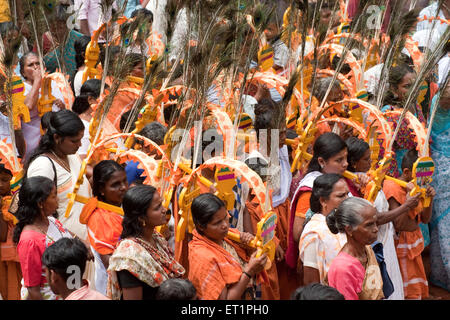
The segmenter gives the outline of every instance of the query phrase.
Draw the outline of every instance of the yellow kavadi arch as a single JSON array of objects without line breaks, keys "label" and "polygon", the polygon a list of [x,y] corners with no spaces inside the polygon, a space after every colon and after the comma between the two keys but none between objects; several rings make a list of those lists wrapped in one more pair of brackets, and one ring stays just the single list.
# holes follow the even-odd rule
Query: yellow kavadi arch
[{"label": "yellow kavadi arch", "polygon": [[[235,176],[239,176],[243,181],[247,182],[254,191],[257,198],[262,205],[264,216],[258,224],[258,229],[255,238],[249,245],[258,249],[258,255],[267,252],[270,261],[274,261],[275,251],[275,246],[273,240],[277,219],[276,213],[272,211],[269,196],[263,182],[259,176],[244,163],[240,161],[223,157],[215,157],[208,160],[191,172],[185,181],[185,186],[180,193],[179,202],[180,211],[179,212],[180,218],[176,227],[175,236],[177,242],[183,241],[185,237],[186,232],[191,233],[194,227],[190,208],[193,200],[202,193],[197,183],[197,178],[203,184],[208,187],[214,185],[216,190],[216,195],[224,201],[228,210],[234,206],[234,194],[232,193],[233,181],[235,185]],[[210,182],[199,175],[203,168],[216,168],[215,183]],[[230,231],[228,237],[232,240],[240,242],[239,235]],[[266,268],[270,267],[269,263]]]},{"label": "yellow kavadi arch", "polygon": [[317,122],[326,111],[333,108],[337,108],[339,110],[343,110],[345,104],[353,107],[353,109],[357,108],[361,108],[363,113],[366,112],[366,118],[363,124],[366,131],[368,130],[370,126],[375,125],[378,127],[377,131],[379,134],[379,138],[382,139],[382,145],[386,150],[389,144],[393,134],[392,128],[387,121],[384,116],[382,112],[373,105],[363,100],[357,99],[344,99],[344,100],[334,103],[323,109],[316,112],[312,121]]},{"label": "yellow kavadi arch", "polygon": [[[80,170],[80,174],[69,199],[69,202],[65,213],[66,217],[69,215],[77,196],[78,189],[83,181],[87,165],[93,162],[109,159],[118,160],[122,159],[123,161],[130,160],[136,160],[141,161],[141,168],[143,168],[147,175],[148,180],[153,183],[157,184],[164,178],[162,174],[163,169],[166,169],[170,171],[169,178],[174,176],[173,166],[163,149],[153,141],[145,137],[131,133],[122,133],[109,136],[105,138],[93,146],[91,145],[92,150],[88,153],[88,157],[84,159]],[[157,150],[162,157],[162,161],[157,162],[154,158],[140,152],[129,150],[118,150],[119,146],[118,141],[120,140],[125,141],[129,136],[144,141],[144,146],[148,146]],[[158,164],[157,168],[154,166]]]}]

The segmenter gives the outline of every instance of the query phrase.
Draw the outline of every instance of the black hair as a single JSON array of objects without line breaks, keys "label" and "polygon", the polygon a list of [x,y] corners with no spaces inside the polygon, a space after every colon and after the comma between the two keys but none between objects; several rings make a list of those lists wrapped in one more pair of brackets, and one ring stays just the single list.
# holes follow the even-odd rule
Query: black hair
[{"label": "black hair", "polygon": [[164,138],[167,132],[167,128],[163,125],[157,121],[153,121],[145,126],[138,134],[147,138],[148,138],[154,142],[159,145],[163,145],[164,143]]},{"label": "black hair", "polygon": [[92,191],[93,195],[97,197],[101,201],[106,202],[100,191],[105,185],[114,173],[118,171],[126,172],[124,168],[114,160],[103,160],[96,164],[93,170],[93,180]]},{"label": "black hair", "polygon": [[343,179],[343,175],[332,173],[328,174],[325,174],[318,177],[314,181],[311,195],[310,200],[310,208],[312,212],[317,213],[321,213],[323,208],[322,207],[320,201],[321,198],[328,200],[335,184],[340,180]]},{"label": "black hair", "polygon": [[254,109],[255,117],[254,123],[253,125],[257,135],[259,138],[259,133],[261,129],[277,129],[276,121],[276,117],[279,106],[277,103],[270,99],[263,99],[257,104],[256,104]]},{"label": "black hair", "polygon": [[318,137],[314,144],[313,149],[313,157],[310,162],[308,166],[308,173],[314,171],[321,171],[321,168],[319,164],[318,159],[320,157],[327,160],[336,155],[343,150],[347,148],[347,146],[342,138],[338,135],[331,132],[327,132]]},{"label": "black hair", "polygon": [[81,277],[84,273],[88,256],[88,250],[85,244],[77,238],[65,238],[65,237],[56,241],[50,246],[46,248],[42,256],[42,265],[46,266],[49,270],[53,270],[58,274],[66,281],[74,272],[68,267],[77,266],[80,271],[80,275]]},{"label": "black hair", "polygon": [[[295,130],[291,129],[286,129],[286,138],[289,139],[294,139],[298,137],[298,135]],[[293,150],[291,145],[288,144],[287,147],[289,155],[290,154],[291,154]]]},{"label": "black hair", "polygon": [[368,143],[363,140],[356,137],[349,137],[345,142],[347,146],[348,154],[347,158],[348,162],[348,170],[352,172],[356,172],[355,165],[363,156],[370,147]]},{"label": "black hair", "polygon": [[49,178],[41,176],[36,176],[34,177],[26,178],[21,187],[19,193],[19,199],[17,212],[15,214],[18,221],[13,232],[13,241],[17,244],[19,241],[22,230],[26,225],[30,225],[42,214],[39,210],[39,203],[46,200],[55,186],[54,182]]},{"label": "black hair", "polygon": [[24,75],[24,70],[26,59],[31,55],[37,57],[39,56],[35,53],[31,51],[29,52],[24,54],[19,60],[20,73],[22,76],[22,77],[26,79],[26,77]]},{"label": "black hair", "polygon": [[25,167],[25,171],[27,170],[31,162],[35,159],[42,154],[52,151],[55,145],[54,133],[63,138],[68,137],[73,137],[77,135],[80,131],[84,131],[85,128],[83,123],[77,114],[72,111],[65,109],[53,112],[50,118],[49,125],[45,134],[41,138],[38,146],[30,158],[27,162]]},{"label": "black hair", "polygon": [[74,101],[72,105],[72,111],[78,115],[80,115],[84,113],[88,110],[89,110],[90,106],[87,96],[80,96],[82,95],[75,97]]},{"label": "black hair", "polygon": [[165,281],[160,285],[155,296],[156,300],[193,300],[196,296],[196,290],[191,281],[185,279],[173,278]]},{"label": "black hair", "polygon": [[393,92],[398,86],[402,81],[405,76],[410,73],[416,73],[413,67],[405,63],[401,63],[396,66],[391,68],[389,72],[389,77],[388,79],[389,87],[385,95],[383,103],[385,105],[398,105],[402,104],[402,103],[394,92]]},{"label": "black hair", "polygon": [[50,124],[50,120],[54,112],[52,111],[48,111],[50,112],[46,112],[41,118],[41,127],[43,130],[47,130],[49,128]]},{"label": "black hair", "polygon": [[122,233],[120,238],[123,239],[130,237],[134,237],[142,235],[143,229],[142,225],[139,219],[145,217],[153,199],[156,190],[153,186],[147,185],[137,185],[127,190],[124,197],[122,202],[122,206],[124,211],[124,217],[122,223],[123,228]]},{"label": "black hair", "polygon": [[85,55],[86,49],[89,44],[91,40],[91,37],[84,35],[75,40],[74,45],[75,54],[76,68],[77,69],[84,65],[85,61]]},{"label": "black hair", "polygon": [[[80,89],[80,95],[75,98],[72,107],[72,111],[80,115],[89,110],[90,106],[88,98],[91,97],[96,99],[100,96],[101,84],[101,80],[97,79],[90,79],[85,81]],[[106,87],[108,85],[105,85],[105,89]]]},{"label": "black hair", "polygon": [[414,163],[417,161],[418,157],[418,151],[414,148],[412,149],[410,149],[404,156],[401,163],[401,168],[402,170],[406,168],[412,170],[413,168]]},{"label": "black hair", "polygon": [[[121,132],[123,132],[123,131],[130,116],[132,109],[130,109],[122,114],[120,120],[119,127]],[[135,126],[135,122],[137,121],[139,113],[135,113],[135,116],[132,123],[130,128],[130,132],[134,130],[136,128]]]},{"label": "black hair", "polygon": [[191,210],[193,221],[198,232],[201,233],[201,229],[206,228],[207,224],[211,221],[214,215],[223,207],[226,207],[223,201],[215,195],[211,193],[205,193],[196,197],[193,201],[191,206]]},{"label": "black hair", "polygon": [[153,15],[152,11],[149,10],[144,8],[142,8],[133,11],[130,17],[131,19],[138,16],[138,15],[142,15],[149,20],[150,23],[152,23],[154,18]]},{"label": "black hair", "polygon": [[267,175],[268,163],[266,160],[260,157],[250,157],[243,162],[252,170],[257,173],[260,178],[264,181],[266,181],[268,177]]},{"label": "black hair", "polygon": [[[80,95],[83,95],[92,97],[96,99],[100,96],[101,86],[101,80],[97,79],[90,79],[86,81],[85,81],[81,87],[80,90]],[[105,83],[105,87],[107,86]]]},{"label": "black hair", "polygon": [[[200,166],[203,163],[215,156],[218,156],[218,154],[212,154],[212,152],[222,152],[224,147],[223,142],[223,135],[219,133],[216,128],[208,128],[202,132],[201,146],[198,150],[196,168]],[[194,144],[190,149],[191,151],[192,158],[194,158],[195,148]],[[211,150],[211,144],[214,147]]]},{"label": "black hair", "polygon": [[345,300],[345,297],[336,289],[330,286],[328,286],[318,283],[312,283],[306,286],[297,288],[293,293],[290,300]]},{"label": "black hair", "polygon": [[0,174],[3,173],[9,174],[12,178],[13,176],[12,172],[8,169],[7,169],[3,163],[0,163]]}]

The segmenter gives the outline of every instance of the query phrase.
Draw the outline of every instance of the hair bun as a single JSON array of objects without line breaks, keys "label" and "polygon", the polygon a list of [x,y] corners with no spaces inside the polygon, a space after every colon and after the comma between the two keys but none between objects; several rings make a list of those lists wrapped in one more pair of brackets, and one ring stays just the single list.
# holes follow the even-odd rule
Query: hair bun
[{"label": "hair bun", "polygon": [[337,209],[333,209],[326,217],[326,222],[328,227],[333,234],[338,234],[339,232],[337,225],[336,218],[336,213]]}]

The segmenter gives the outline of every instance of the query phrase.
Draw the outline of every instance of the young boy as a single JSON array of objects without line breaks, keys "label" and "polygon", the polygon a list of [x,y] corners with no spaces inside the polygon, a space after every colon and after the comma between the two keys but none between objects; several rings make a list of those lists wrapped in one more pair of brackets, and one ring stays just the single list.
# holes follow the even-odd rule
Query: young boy
[{"label": "young boy", "polygon": [[10,182],[13,176],[10,170],[5,168],[4,164],[0,164],[0,201],[1,205],[0,222],[0,293],[4,300],[20,300],[20,292],[22,275],[19,261],[15,245],[13,244],[12,237],[14,226],[15,217],[10,213],[8,211],[11,201],[11,191]]},{"label": "young boy", "polygon": [[156,300],[198,300],[198,298],[195,287],[193,286],[192,282],[186,279],[172,278],[163,282],[158,289],[156,296]]},{"label": "young boy", "polygon": [[42,263],[45,267],[46,277],[53,293],[60,296],[65,300],[110,300],[99,292],[89,289],[89,282],[81,277],[85,270],[88,254],[88,250],[84,243],[80,240],[76,238],[61,238],[45,250],[42,257]]},{"label": "young boy", "polygon": [[[424,239],[418,223],[430,223],[432,208],[432,202],[428,208],[423,208],[421,201],[418,206],[407,214],[399,216],[394,222],[394,226],[398,237],[395,241],[397,254],[403,281],[405,299],[423,299],[429,296],[428,284],[421,255],[424,248]],[[389,203],[389,210],[395,209],[405,202],[407,194],[410,190],[410,184],[407,185],[408,190],[400,186],[393,181],[384,180],[383,190]],[[402,161],[401,167],[403,172],[399,179],[406,182],[412,181],[412,169],[414,164],[418,158],[417,150],[413,149],[407,152]],[[435,190],[429,185],[425,194],[433,199],[435,195]]]}]

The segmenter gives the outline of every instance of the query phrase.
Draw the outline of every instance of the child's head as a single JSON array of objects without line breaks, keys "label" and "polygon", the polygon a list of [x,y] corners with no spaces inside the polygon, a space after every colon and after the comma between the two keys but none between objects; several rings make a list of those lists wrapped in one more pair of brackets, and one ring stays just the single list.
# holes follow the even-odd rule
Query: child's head
[{"label": "child's head", "polygon": [[97,197],[101,201],[117,206],[121,206],[124,195],[128,189],[128,182],[125,169],[119,164],[113,160],[103,160],[96,165],[93,170],[93,195]]},{"label": "child's head", "polygon": [[269,20],[266,28],[264,31],[265,36],[268,41],[271,41],[276,38],[280,36],[281,32],[281,24],[282,22],[275,13],[274,13]]},{"label": "child's head", "polygon": [[[286,125],[285,121],[278,122],[280,108],[279,104],[270,99],[262,99],[255,107],[254,111],[255,113],[254,127],[257,135],[258,141],[262,138],[265,133],[267,136],[267,150],[270,150],[272,141],[271,140],[272,136],[278,136],[278,144],[280,147],[285,144],[286,140]],[[272,130],[278,130],[278,132],[272,133]],[[268,131],[260,131],[264,129]]]},{"label": "child's head", "polygon": [[405,154],[405,155],[402,160],[401,166],[402,172],[402,178],[404,181],[408,181],[412,180],[412,171],[414,163],[417,161],[418,157],[418,153],[416,149],[415,148],[410,150]]},{"label": "child's head", "polygon": [[9,170],[5,168],[4,164],[0,163],[0,196],[5,196],[9,195],[11,191],[10,182],[13,176],[12,172]]},{"label": "child's head", "polygon": [[[100,95],[101,85],[101,80],[97,79],[89,79],[84,83],[80,89],[80,95],[76,97],[73,103],[72,107],[72,111],[80,115],[90,110],[90,106],[96,103],[97,99]],[[105,83],[105,88],[109,87]]]},{"label": "child's head", "polygon": [[335,288],[318,283],[313,283],[303,287],[298,288],[291,296],[291,300],[345,300],[344,296],[337,290]]},{"label": "child's head", "polygon": [[162,124],[156,121],[147,124],[138,134],[147,138],[148,138],[160,146],[164,144],[164,138],[167,132],[167,128]]},{"label": "child's head", "polygon": [[188,280],[184,279],[173,278],[165,281],[160,285],[156,294],[156,300],[196,300],[198,299],[195,288],[192,283]]},{"label": "child's head", "polygon": [[[46,277],[52,291],[56,294],[60,294],[68,290],[77,289],[82,285],[82,277],[85,270],[88,254],[88,250],[81,240],[68,238],[61,238],[45,250],[42,257],[42,264],[45,268]],[[68,280],[70,276],[70,282]]]}]

